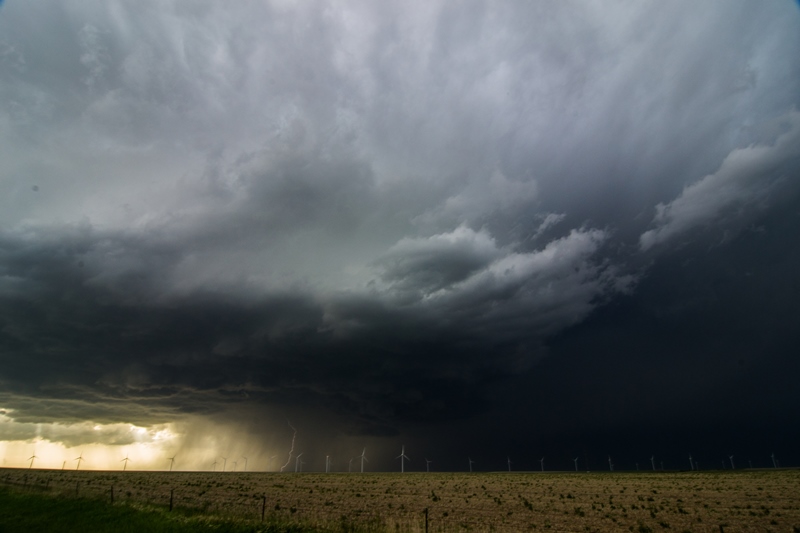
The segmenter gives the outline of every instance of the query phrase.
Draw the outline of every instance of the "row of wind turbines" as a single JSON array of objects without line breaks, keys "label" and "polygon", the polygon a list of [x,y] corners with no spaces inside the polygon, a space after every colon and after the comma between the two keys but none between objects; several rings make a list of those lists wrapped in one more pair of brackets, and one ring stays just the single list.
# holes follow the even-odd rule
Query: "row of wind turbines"
[{"label": "row of wind turbines", "polygon": [[[366,447],[359,456],[350,458],[348,465],[348,473],[352,472],[352,465],[354,460],[358,459],[360,463],[360,472],[365,473],[365,463],[369,462],[366,456]],[[405,462],[412,460],[405,454],[405,448],[403,444],[400,455],[395,458],[400,460],[400,472],[405,473]],[[294,472],[302,472],[302,468],[306,463],[302,460],[303,452],[294,457],[295,461]],[[688,460],[691,471],[700,471],[700,464],[690,453]],[[326,455],[325,462],[325,472],[330,473],[333,462],[330,455]],[[780,468],[780,463],[773,452],[770,456],[773,468]],[[650,464],[653,471],[658,471],[654,454],[650,456]],[[72,461],[77,461],[76,470],[80,469],[81,464],[84,460],[82,453]],[[477,463],[468,456],[468,472],[474,472],[473,467]],[[122,470],[126,471],[130,459],[127,454],[121,461],[123,465]],[[177,455],[168,458],[169,464],[169,472],[172,472]],[[223,460],[221,472],[227,472],[227,457],[218,457]],[[616,468],[612,458],[608,456],[609,470],[613,472]],[[732,470],[737,468],[732,453],[728,458]],[[34,453],[29,459],[29,469],[32,469],[34,462],[38,457]],[[545,472],[545,456],[539,460],[541,472]],[[575,471],[579,471],[579,457],[577,456],[573,459]],[[283,472],[285,467],[291,463],[293,452],[292,448],[287,463],[279,470]],[[244,461],[244,466],[242,472],[247,472],[248,457],[240,456]],[[507,456],[507,471],[512,472],[512,460]],[[434,462],[426,458],[426,472],[430,472],[430,465]],[[211,465],[213,473],[219,463],[216,458]],[[232,473],[237,471],[238,461],[232,461],[233,466]],[[664,471],[664,462],[660,461],[660,469]],[[728,467],[723,459],[722,464],[723,470]],[[635,462],[636,470],[640,470],[639,463]],[[63,461],[62,470],[65,469],[67,461]],[[749,467],[753,468],[752,461],[748,461]]]}]

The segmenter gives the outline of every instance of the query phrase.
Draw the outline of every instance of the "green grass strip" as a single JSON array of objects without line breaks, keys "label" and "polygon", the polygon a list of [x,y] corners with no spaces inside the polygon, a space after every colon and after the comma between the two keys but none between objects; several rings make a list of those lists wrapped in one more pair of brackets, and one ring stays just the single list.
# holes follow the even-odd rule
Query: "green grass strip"
[{"label": "green grass strip", "polygon": [[89,532],[96,533],[140,533],[144,532],[163,533],[201,532],[230,533],[307,533],[314,530],[294,524],[257,524],[198,516],[186,516],[179,513],[171,513],[157,508],[137,507],[124,504],[115,505],[92,499],[55,497],[43,494],[17,491],[0,486],[0,533],[44,531],[55,533]]}]

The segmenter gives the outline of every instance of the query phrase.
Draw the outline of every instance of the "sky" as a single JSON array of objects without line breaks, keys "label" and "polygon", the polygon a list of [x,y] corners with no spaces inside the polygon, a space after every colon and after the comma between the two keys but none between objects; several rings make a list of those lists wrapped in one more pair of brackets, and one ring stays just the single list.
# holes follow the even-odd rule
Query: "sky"
[{"label": "sky", "polygon": [[398,470],[401,446],[411,459],[406,470],[465,470],[471,457],[477,470],[541,469],[572,469],[575,456],[586,469],[647,467],[652,457],[666,468],[688,468],[690,453],[704,467],[722,468],[733,454],[739,466],[800,465],[800,359],[800,247],[800,8],[791,0],[655,1],[369,2],[211,1],[9,0],[0,4],[0,456],[5,467],[144,469],[205,469],[238,468],[293,471],[301,452],[304,470],[324,470],[326,454],[340,472],[364,451],[371,471]]}]

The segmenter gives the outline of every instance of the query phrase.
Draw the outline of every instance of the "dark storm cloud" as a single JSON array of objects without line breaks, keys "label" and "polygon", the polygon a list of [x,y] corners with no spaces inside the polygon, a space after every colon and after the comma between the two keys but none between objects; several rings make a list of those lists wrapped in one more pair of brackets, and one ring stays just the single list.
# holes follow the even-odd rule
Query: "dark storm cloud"
[{"label": "dark storm cloud", "polygon": [[[84,419],[162,422],[171,416],[190,413],[212,413],[234,403],[299,404],[313,409],[324,406],[377,427],[397,418],[416,417],[411,413],[423,403],[437,406],[426,417],[458,416],[462,402],[452,403],[451,394],[466,394],[465,385],[495,379],[530,364],[541,350],[542,335],[579,321],[618,280],[606,269],[592,264],[590,258],[602,241],[602,232],[575,232],[538,252],[525,254],[498,250],[487,235],[461,229],[448,236],[433,236],[429,242],[400,241],[379,263],[398,261],[383,271],[387,287],[375,286],[363,295],[334,294],[321,298],[301,289],[270,293],[243,284],[193,290],[190,294],[164,292],[162,279],[169,279],[185,258],[180,250],[155,250],[151,240],[78,227],[59,231],[48,229],[46,241],[36,232],[6,236],[1,243],[4,291],[1,313],[4,353],[26,353],[28,357],[10,357],[4,368],[4,401],[21,421],[47,418],[71,421]],[[435,243],[449,239],[456,251]]]},{"label": "dark storm cloud", "polygon": [[[701,280],[712,279],[721,260],[742,261],[740,243],[761,220],[787,213],[797,195],[800,74],[797,10],[792,4],[737,2],[722,4],[508,3],[343,4],[323,9],[272,2],[165,4],[9,3],[0,14],[0,354],[0,403],[20,423],[87,420],[152,424],[190,416],[213,417],[241,408],[332,414],[347,431],[389,435],[428,421],[467,419],[539,397],[535,411],[547,403],[526,387],[497,393],[505,384],[540,379],[556,398],[569,369],[557,363],[589,350],[605,312],[619,319],[607,327],[635,345],[645,335],[630,315],[614,313],[619,301],[647,300],[648,312],[691,305],[696,290],[661,292],[681,271],[658,266],[696,261]],[[772,238],[763,258],[791,243],[792,224],[763,225]],[[792,284],[791,268],[760,277],[765,294]],[[692,316],[715,315],[717,305],[736,306],[737,299],[708,303]],[[673,325],[676,336],[693,330],[676,311]],[[596,363],[621,361],[613,350],[605,350]],[[673,356],[656,349],[654,369]],[[564,387],[580,406],[582,391]],[[693,354],[712,346],[698,339]]]}]

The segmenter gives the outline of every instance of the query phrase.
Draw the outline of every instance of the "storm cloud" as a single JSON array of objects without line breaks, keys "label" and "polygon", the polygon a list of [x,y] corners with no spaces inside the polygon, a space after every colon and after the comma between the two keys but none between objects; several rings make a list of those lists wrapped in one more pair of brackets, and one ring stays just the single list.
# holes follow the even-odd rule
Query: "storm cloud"
[{"label": "storm cloud", "polygon": [[[548,418],[545,407],[557,401],[565,411],[608,402],[620,408],[607,425],[636,431],[636,414],[683,404],[701,385],[661,389],[657,398],[640,403],[642,376],[682,359],[664,338],[684,338],[683,352],[720,365],[733,346],[749,346],[768,366],[786,359],[794,338],[782,324],[798,313],[781,295],[796,294],[796,210],[800,169],[800,12],[794,2],[659,3],[589,2],[343,3],[330,6],[248,1],[222,7],[212,2],[7,2],[0,9],[0,401],[9,440],[33,439],[32,424],[66,424],[38,438],[120,444],[116,423],[148,427],[189,420],[227,420],[241,411],[269,413],[285,434],[285,419],[329,419],[331,435],[404,437],[422,443],[437,424],[455,437],[477,419],[501,436],[505,418],[520,405],[550,421],[537,436],[525,431],[512,438],[520,448],[572,439],[603,447],[595,421],[578,419],[576,428]],[[612,368],[644,350],[643,361],[613,387],[576,387],[568,382],[576,360],[598,351],[591,363]],[[754,298],[757,284],[763,318],[744,313],[729,322],[752,328],[744,341],[711,325]],[[797,414],[797,394],[762,400],[763,409]],[[728,396],[743,377],[735,372],[706,380]],[[614,331],[621,350],[596,350],[598,339]],[[108,424],[105,437],[79,429],[93,423]],[[769,332],[775,335],[767,349],[755,341]],[[746,265],[749,273],[733,274],[734,265]]]}]

